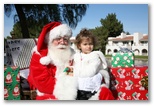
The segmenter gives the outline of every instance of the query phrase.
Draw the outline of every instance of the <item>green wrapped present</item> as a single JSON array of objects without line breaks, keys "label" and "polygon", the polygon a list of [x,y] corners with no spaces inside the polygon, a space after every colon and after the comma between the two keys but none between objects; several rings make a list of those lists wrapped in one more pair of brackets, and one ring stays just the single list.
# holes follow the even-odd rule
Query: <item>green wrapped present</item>
[{"label": "green wrapped present", "polygon": [[123,52],[125,53],[121,52],[116,52],[118,53],[114,53],[112,54],[111,65],[113,67],[134,67],[134,53],[130,52]]},{"label": "green wrapped present", "polygon": [[20,100],[20,78],[19,67],[13,66],[15,67],[10,67],[4,68],[4,100]]}]

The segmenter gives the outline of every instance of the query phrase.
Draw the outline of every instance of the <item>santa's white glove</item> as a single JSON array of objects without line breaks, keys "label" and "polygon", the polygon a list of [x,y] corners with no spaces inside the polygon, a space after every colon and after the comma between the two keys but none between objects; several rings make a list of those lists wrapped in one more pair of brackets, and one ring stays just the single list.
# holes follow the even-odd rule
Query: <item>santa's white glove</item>
[{"label": "santa's white glove", "polygon": [[79,77],[78,80],[78,89],[80,90],[91,91],[92,92],[96,87],[94,83],[92,82],[92,78],[88,77],[89,78],[83,78]]},{"label": "santa's white glove", "polygon": [[94,92],[94,91],[98,91],[100,89],[102,80],[102,75],[99,73],[95,75],[96,76],[85,78],[80,78],[79,76],[78,80],[79,90],[84,90]]},{"label": "santa's white glove", "polygon": [[96,76],[91,77],[92,81],[92,84],[93,82],[95,86],[94,91],[98,91],[100,89],[102,80],[102,75],[99,73],[95,75]]},{"label": "santa's white glove", "polygon": [[44,56],[46,57],[42,57],[40,60],[40,63],[43,65],[50,65],[48,64],[52,63],[52,59],[48,56]]}]

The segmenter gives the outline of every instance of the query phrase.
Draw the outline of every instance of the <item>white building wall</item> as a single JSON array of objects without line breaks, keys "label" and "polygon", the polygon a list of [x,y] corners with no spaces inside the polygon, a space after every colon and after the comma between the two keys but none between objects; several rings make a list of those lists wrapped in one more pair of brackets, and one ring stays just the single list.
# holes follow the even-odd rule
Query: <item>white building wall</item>
[{"label": "white building wall", "polygon": [[[108,55],[112,55],[110,54],[114,53],[114,50],[120,50],[120,47],[125,48],[127,48],[135,52],[133,53],[136,55],[143,55],[142,51],[145,49],[147,52],[146,56],[147,54],[148,56],[148,42],[143,44],[141,42],[140,44],[140,39],[143,38],[143,34],[139,33],[134,33],[133,35],[129,35],[130,36],[134,36],[133,39],[133,43],[131,46],[131,41],[128,41],[128,44],[123,44],[123,42],[114,43],[113,41],[108,41],[108,45],[107,43],[106,48],[105,54]],[[123,32],[120,36],[116,37],[117,38],[121,37],[122,38],[128,36],[127,34],[126,36]],[[108,38],[108,40],[112,39],[114,37],[110,38],[112,37]],[[139,51],[134,51],[137,50]]]},{"label": "white building wall", "polygon": [[122,32],[120,36],[122,38],[126,37],[126,34]]},{"label": "white building wall", "polygon": [[[135,53],[138,53],[134,50],[139,50],[139,53],[135,55],[143,55],[142,50],[145,50],[143,49],[147,50],[147,53],[148,53],[148,44],[146,45],[142,45],[134,46],[133,44],[132,49],[132,51],[133,49]],[[148,55],[148,54],[147,54],[147,55]]]},{"label": "white building wall", "polygon": [[143,34],[139,33],[134,33],[133,42],[134,40],[134,45],[139,45],[140,42],[139,41],[143,36]]}]

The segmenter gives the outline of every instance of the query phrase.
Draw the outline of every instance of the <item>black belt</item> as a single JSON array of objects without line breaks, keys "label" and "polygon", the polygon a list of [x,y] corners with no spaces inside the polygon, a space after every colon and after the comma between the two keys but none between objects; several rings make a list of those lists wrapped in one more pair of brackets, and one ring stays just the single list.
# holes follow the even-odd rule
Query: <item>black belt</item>
[{"label": "black belt", "polygon": [[95,90],[93,93],[90,91],[78,90],[77,95],[76,101],[77,100],[87,100],[97,92]]}]

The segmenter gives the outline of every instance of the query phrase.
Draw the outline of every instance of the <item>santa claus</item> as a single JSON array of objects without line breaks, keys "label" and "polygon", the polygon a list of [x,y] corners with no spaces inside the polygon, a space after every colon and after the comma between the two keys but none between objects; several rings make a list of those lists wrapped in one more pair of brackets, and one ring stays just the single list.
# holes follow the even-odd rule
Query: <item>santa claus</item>
[{"label": "santa claus", "polygon": [[20,93],[18,85],[16,85],[13,90],[12,93],[14,97],[15,95],[15,97],[20,95]]},{"label": "santa claus", "polygon": [[[70,40],[69,40],[72,35],[72,31],[70,27],[68,25],[60,23],[61,22],[51,22],[43,27],[42,31],[38,39],[37,46],[34,48],[33,53],[30,64],[30,72],[28,78],[28,79],[31,89],[36,89],[37,93],[37,95],[36,99],[39,100],[75,100],[77,95],[77,81],[76,77],[72,76],[65,72],[64,71],[66,67],[72,65],[72,61],[74,53],[70,46]],[[96,96],[101,100],[109,100],[113,99],[113,97],[109,89],[105,87],[102,87],[100,92]]]},{"label": "santa claus", "polygon": [[6,76],[5,83],[9,83],[7,84],[12,83],[12,77],[10,72],[8,72]]},{"label": "santa claus", "polygon": [[5,86],[4,89],[4,98],[7,98],[9,96],[8,91],[8,90]]}]

